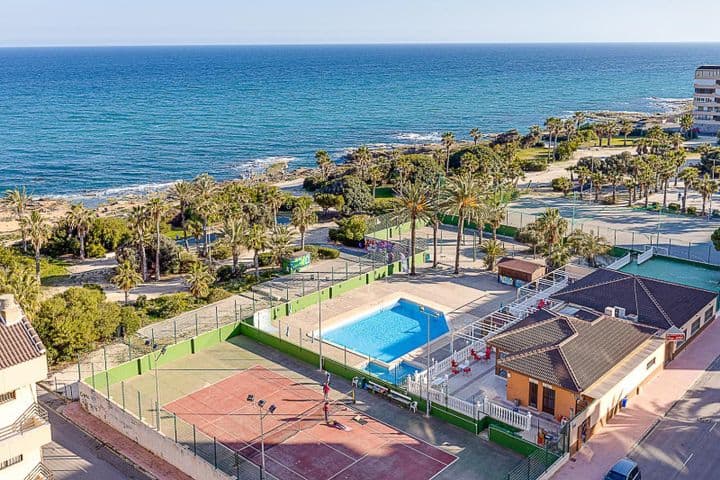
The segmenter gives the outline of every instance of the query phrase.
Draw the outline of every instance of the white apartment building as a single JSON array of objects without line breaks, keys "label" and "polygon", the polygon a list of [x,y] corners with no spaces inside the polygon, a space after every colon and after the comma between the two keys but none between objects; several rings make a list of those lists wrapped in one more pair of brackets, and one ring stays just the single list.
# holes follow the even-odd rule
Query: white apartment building
[{"label": "white apartment building", "polygon": [[697,128],[701,134],[716,134],[720,129],[720,65],[705,65],[697,68],[695,73],[694,88],[694,100],[693,113],[695,128]]},{"label": "white apartment building", "polygon": [[42,462],[42,446],[51,441],[51,430],[46,411],[37,402],[36,382],[47,377],[47,362],[45,349],[40,339],[12,295],[0,295],[0,480],[36,480],[52,478],[52,475]]}]

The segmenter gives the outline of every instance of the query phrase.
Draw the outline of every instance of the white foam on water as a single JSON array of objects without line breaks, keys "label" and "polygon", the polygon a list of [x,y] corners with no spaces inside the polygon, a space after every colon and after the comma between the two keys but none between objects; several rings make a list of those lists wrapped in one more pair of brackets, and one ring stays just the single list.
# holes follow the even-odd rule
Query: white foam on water
[{"label": "white foam on water", "polygon": [[407,132],[404,132],[393,135],[393,138],[400,140],[404,142],[417,143],[436,143],[441,141],[441,134],[438,132],[423,133]]}]

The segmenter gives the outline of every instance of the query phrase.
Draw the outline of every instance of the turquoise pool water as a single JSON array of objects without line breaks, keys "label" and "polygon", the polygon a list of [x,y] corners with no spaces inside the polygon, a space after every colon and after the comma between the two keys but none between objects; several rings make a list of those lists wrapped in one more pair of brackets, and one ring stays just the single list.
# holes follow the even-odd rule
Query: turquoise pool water
[{"label": "turquoise pool water", "polygon": [[389,369],[381,365],[376,364],[372,362],[369,362],[365,369],[369,373],[388,382],[400,386],[406,377],[414,374],[421,370],[405,362],[401,362],[394,367]]},{"label": "turquoise pool water", "polygon": [[[425,344],[427,340],[427,315],[422,312],[419,304],[402,299],[394,304],[382,309],[371,312],[350,323],[323,332],[323,339],[362,354],[388,363]],[[430,315],[430,337],[431,341],[447,333],[449,329],[443,313],[425,307],[426,312]]]},{"label": "turquoise pool water", "polygon": [[661,256],[654,256],[639,266],[635,261],[621,268],[620,271],[645,277],[662,280],[716,292],[720,292],[720,270],[718,270],[695,263],[683,261]]}]

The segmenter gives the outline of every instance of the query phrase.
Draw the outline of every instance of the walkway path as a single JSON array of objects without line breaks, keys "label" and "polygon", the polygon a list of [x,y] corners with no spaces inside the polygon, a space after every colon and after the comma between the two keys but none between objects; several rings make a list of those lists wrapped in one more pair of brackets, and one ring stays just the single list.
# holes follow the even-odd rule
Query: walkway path
[{"label": "walkway path", "polygon": [[716,319],[671,363],[642,389],[640,395],[631,399],[628,407],[615,416],[608,424],[590,439],[572,459],[552,478],[556,480],[593,479],[600,479],[616,461],[625,456],[666,413],[703,374],[717,356],[720,343],[720,322]]}]

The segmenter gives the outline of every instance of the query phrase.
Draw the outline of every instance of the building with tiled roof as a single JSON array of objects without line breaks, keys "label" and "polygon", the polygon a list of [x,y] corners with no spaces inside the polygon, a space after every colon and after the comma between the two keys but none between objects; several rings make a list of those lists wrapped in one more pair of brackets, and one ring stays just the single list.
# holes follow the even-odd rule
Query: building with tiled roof
[{"label": "building with tiled roof", "polygon": [[39,406],[37,400],[36,383],[47,378],[47,362],[45,349],[37,334],[12,295],[0,295],[0,480],[21,479],[41,479],[49,477],[49,473],[42,463],[42,446],[51,441],[50,425],[45,410]]}]

